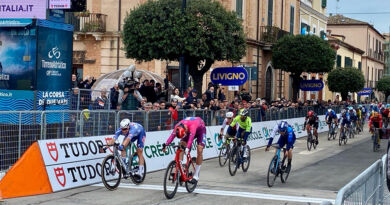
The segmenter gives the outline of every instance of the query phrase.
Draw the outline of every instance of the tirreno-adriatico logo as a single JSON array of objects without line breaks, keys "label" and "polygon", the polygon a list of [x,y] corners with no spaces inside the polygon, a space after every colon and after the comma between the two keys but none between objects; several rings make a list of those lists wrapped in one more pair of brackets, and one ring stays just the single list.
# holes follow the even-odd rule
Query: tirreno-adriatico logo
[{"label": "tirreno-adriatico logo", "polygon": [[[53,69],[66,69],[66,63],[65,63],[61,61],[55,61],[57,60],[52,61],[48,61],[42,60],[42,68]],[[48,58],[51,59],[59,59],[61,57],[61,53],[58,47],[57,46],[53,48],[48,52]]]}]

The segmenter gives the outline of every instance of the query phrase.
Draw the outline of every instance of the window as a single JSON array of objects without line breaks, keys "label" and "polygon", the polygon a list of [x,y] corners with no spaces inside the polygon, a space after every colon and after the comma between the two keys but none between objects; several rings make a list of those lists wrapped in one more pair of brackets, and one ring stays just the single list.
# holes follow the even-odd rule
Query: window
[{"label": "window", "polygon": [[316,27],[313,26],[313,34],[316,34]]},{"label": "window", "polygon": [[362,66],[361,62],[358,62],[358,68],[361,72],[362,70]]},{"label": "window", "polygon": [[236,0],[236,12],[238,17],[241,18],[242,18],[243,12],[242,13],[243,9],[242,11],[243,7],[243,0]]},{"label": "window", "polygon": [[327,0],[322,0],[322,5],[321,3],[322,8],[326,8],[327,4]]},{"label": "window", "polygon": [[320,36],[323,40],[324,39],[326,38],[326,34],[322,29],[320,32]]},{"label": "window", "polygon": [[292,5],[290,8],[290,34],[294,34],[294,14],[295,16],[294,12],[296,11],[294,11],[295,9]]},{"label": "window", "polygon": [[352,59],[348,57],[345,57],[344,67],[346,68],[347,67],[352,67]]},{"label": "window", "polygon": [[273,14],[273,0],[268,0],[268,26],[272,26],[273,18],[272,20]]},{"label": "window", "polygon": [[341,67],[341,56],[339,55],[337,55],[337,60],[336,65],[337,69],[339,67]]},{"label": "window", "polygon": [[309,26],[306,24],[302,22],[301,25],[301,34],[306,35],[306,33],[310,32],[310,26]]}]

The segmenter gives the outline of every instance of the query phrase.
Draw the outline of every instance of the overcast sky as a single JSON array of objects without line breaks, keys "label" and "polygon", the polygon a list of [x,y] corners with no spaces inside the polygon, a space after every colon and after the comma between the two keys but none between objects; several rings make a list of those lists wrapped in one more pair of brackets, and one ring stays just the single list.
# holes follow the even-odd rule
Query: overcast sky
[{"label": "overcast sky", "polygon": [[[336,7],[337,5],[337,13],[342,14],[347,17],[366,22],[374,25],[377,30],[382,33],[389,33],[390,19],[390,0],[339,0],[338,7],[337,4],[337,0],[327,0],[327,10],[328,16],[330,13],[335,14],[336,12]],[[351,13],[378,13],[384,13],[386,14],[348,14]]]}]

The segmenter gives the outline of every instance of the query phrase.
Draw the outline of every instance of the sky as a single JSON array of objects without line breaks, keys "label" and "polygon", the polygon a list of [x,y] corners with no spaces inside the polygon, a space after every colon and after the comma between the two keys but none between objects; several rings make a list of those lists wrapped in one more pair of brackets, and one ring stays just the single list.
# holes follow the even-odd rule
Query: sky
[{"label": "sky", "polygon": [[[337,5],[337,0],[327,0],[327,13],[329,17],[329,13],[336,14],[336,6],[337,8],[337,13],[345,16],[351,18],[369,23],[373,25],[379,32],[384,33],[389,33],[390,21],[390,0],[339,0]],[[378,13],[376,14],[366,14],[368,13]],[[356,14],[357,13],[366,13],[364,14]],[[354,12],[355,14],[350,14]]]}]

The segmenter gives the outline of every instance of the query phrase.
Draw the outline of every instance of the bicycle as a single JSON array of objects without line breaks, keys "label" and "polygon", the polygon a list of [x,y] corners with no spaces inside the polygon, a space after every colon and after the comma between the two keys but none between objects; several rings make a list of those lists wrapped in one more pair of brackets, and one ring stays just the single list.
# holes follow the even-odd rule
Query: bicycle
[{"label": "bicycle", "polygon": [[287,152],[286,148],[282,148],[283,152],[283,158],[281,162],[280,160],[280,156],[281,148],[278,146],[273,146],[278,150],[272,159],[269,166],[267,176],[267,183],[268,187],[272,187],[273,186],[276,179],[279,175],[282,182],[282,184],[286,182],[290,172],[291,168],[291,164],[289,165],[288,166],[288,161],[286,161],[287,156]]},{"label": "bicycle", "polygon": [[247,153],[247,157],[244,158],[243,155],[244,155],[243,150],[244,148],[243,143],[244,139],[242,138],[235,138],[233,148],[231,149],[231,153],[229,159],[229,172],[231,176],[234,176],[238,168],[241,166],[243,172],[247,172],[248,168],[249,170],[250,160],[250,149],[249,145],[245,145],[245,148]]},{"label": "bicycle", "polygon": [[373,152],[375,152],[379,151],[379,130],[381,129],[374,128],[373,135],[372,134],[373,146]]},{"label": "bicycle", "polygon": [[234,143],[232,143],[235,138],[236,137],[232,137],[228,135],[226,136],[228,136],[222,146],[221,146],[218,158],[219,158],[219,165],[222,167],[226,164],[227,160],[230,158],[232,147],[233,149]]},{"label": "bicycle", "polygon": [[352,133],[350,135],[353,139],[356,133],[357,135],[357,122],[354,122],[354,120],[351,124],[351,126],[352,130],[351,128]]},{"label": "bicycle", "polygon": [[332,120],[329,131],[328,132],[328,140],[332,139],[333,137],[333,141],[336,137],[336,131],[337,127],[336,127],[334,122],[332,121],[334,120]]},{"label": "bicycle", "polygon": [[[339,145],[340,147],[342,143],[346,144],[348,139],[348,137],[346,135],[347,132],[349,132],[348,129],[349,131],[348,127],[346,127],[344,126],[341,130],[339,137]],[[344,130],[347,129],[347,131]]]},{"label": "bicycle", "polygon": [[[195,168],[194,161],[196,161],[196,157],[191,158],[190,152],[186,156],[186,160],[187,158],[186,164],[182,167],[179,157],[181,152],[184,152],[185,146],[174,145],[173,148],[176,148],[176,152],[175,159],[169,163],[165,173],[164,180],[164,193],[167,199],[172,199],[175,195],[177,191],[179,184],[182,186],[184,181],[186,189],[188,193],[192,193],[195,189],[197,185],[197,181],[192,180],[195,173]],[[173,186],[168,186],[169,184]]]},{"label": "bicycle", "polygon": [[[107,147],[113,146],[113,153],[106,156],[103,160],[102,164],[101,173],[102,181],[105,187],[109,190],[115,190],[119,185],[122,177],[122,175],[124,179],[130,178],[134,184],[139,184],[143,182],[145,178],[146,174],[146,162],[144,162],[144,173],[142,177],[136,174],[139,168],[139,158],[137,152],[135,152],[131,155],[127,156],[129,163],[128,165],[122,160],[121,153],[118,148],[120,144],[116,142],[112,145],[103,145],[105,148],[100,147],[102,151],[100,152],[106,152]],[[130,143],[128,150],[131,150],[131,145]]]},{"label": "bicycle", "polygon": [[313,136],[312,132],[312,128],[310,126],[310,130],[308,132],[307,143],[307,147],[309,151],[310,151],[312,147],[315,149],[316,149],[317,145],[316,141]]},{"label": "bicycle", "polygon": [[352,121],[350,126],[349,124],[348,133],[350,139],[353,138],[354,138],[355,134],[355,128],[354,124],[356,123],[353,122]]}]

